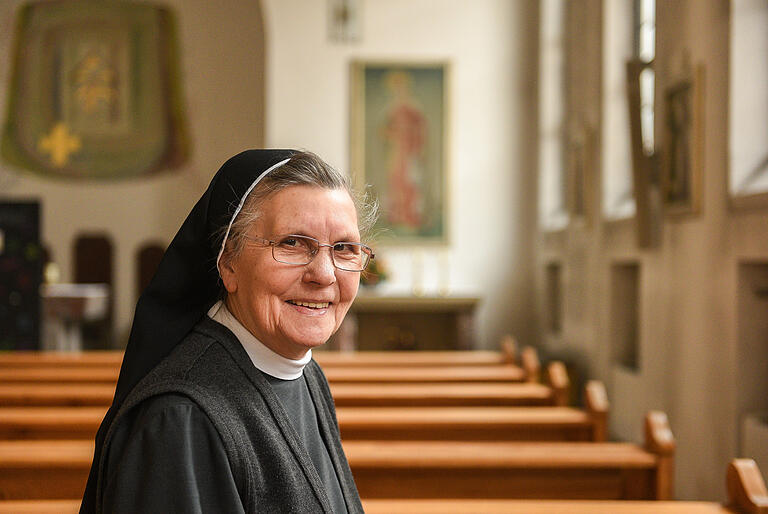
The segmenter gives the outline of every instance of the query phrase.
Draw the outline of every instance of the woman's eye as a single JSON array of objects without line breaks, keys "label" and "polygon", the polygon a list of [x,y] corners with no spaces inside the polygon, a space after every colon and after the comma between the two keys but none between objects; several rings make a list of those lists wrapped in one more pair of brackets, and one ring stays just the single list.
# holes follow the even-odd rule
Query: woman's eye
[{"label": "woman's eye", "polygon": [[298,236],[288,236],[283,238],[279,241],[278,246],[286,250],[290,250],[306,252],[312,252],[314,248],[313,242],[311,239]]},{"label": "woman's eye", "polygon": [[335,243],[333,249],[335,253],[339,253],[352,255],[357,254],[361,251],[359,245],[354,244],[350,243]]},{"label": "woman's eye", "polygon": [[309,245],[307,241],[301,238],[297,237],[285,237],[279,241],[279,246],[283,248],[290,249],[306,249]]}]

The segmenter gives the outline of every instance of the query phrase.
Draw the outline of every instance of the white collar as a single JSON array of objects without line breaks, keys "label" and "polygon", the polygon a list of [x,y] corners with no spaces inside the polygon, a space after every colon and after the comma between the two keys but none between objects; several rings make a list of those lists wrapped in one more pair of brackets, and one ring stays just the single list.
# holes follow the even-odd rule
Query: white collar
[{"label": "white collar", "polygon": [[261,371],[273,377],[284,380],[294,380],[301,377],[304,368],[312,358],[312,350],[308,350],[305,356],[298,360],[289,359],[276,353],[261,342],[242,325],[231,313],[222,301],[218,301],[207,313],[209,317],[230,329],[238,339],[248,354],[255,367]]}]

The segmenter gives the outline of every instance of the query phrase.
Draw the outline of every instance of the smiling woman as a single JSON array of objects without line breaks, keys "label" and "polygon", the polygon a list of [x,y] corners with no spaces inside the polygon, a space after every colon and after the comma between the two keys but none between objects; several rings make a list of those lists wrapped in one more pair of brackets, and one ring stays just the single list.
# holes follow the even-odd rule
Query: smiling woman
[{"label": "smiling woman", "polygon": [[[248,244],[232,259],[228,251],[232,244],[226,245],[220,264],[220,273],[227,293],[226,306],[247,329],[275,353],[291,359],[300,359],[309,349],[324,344],[340,325],[357,293],[360,274],[338,269],[335,246],[340,242],[360,243],[356,209],[347,189],[328,189],[314,185],[292,185],[271,194],[258,206],[258,213],[246,234],[247,241],[265,237],[268,241],[282,234],[305,234],[318,240],[334,242],[330,252],[312,252],[307,238],[280,236],[279,246]],[[294,248],[305,240],[306,258],[299,259],[298,264],[279,262],[277,257],[288,253],[288,247]],[[290,170],[282,174],[290,176]]]},{"label": "smiling woman", "polygon": [[311,153],[282,150],[250,150],[233,157],[222,166],[170,245],[153,280],[140,298],[114,401],[97,435],[95,456],[81,512],[362,512],[359,497],[341,445],[333,403],[325,376],[312,358],[312,349],[325,343],[340,325],[357,293],[360,275],[374,255],[360,238],[375,217],[375,207],[353,192],[346,178]]}]

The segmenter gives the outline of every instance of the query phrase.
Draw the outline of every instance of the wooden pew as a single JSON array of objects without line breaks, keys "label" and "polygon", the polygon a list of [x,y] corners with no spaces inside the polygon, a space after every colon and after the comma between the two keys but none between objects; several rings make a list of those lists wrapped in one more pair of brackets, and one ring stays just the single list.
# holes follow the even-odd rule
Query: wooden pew
[{"label": "wooden pew", "polygon": [[112,367],[91,366],[87,367],[68,367],[30,366],[16,369],[0,368],[0,384],[32,384],[41,383],[64,384],[70,383],[87,384],[110,384],[114,387],[117,381],[119,369]]},{"label": "wooden pew", "polygon": [[[750,459],[736,459],[728,465],[728,506],[713,502],[687,501],[621,501],[599,500],[515,500],[493,499],[410,499],[395,499],[389,500],[363,499],[363,505],[367,514],[462,514],[480,512],[487,514],[764,514],[768,513],[768,495],[763,478],[754,461]],[[75,514],[79,511],[80,500],[2,500],[0,504],[0,514]]]},{"label": "wooden pew", "polygon": [[[596,430],[594,421],[588,412],[566,407],[469,407],[383,408],[371,407],[357,408],[338,408],[338,416],[342,438],[346,440],[417,440],[509,441],[594,441],[596,431],[604,434],[604,429]],[[0,440],[58,439],[93,439],[107,409],[101,407],[0,407]]]},{"label": "wooden pew", "polygon": [[331,382],[330,386],[337,407],[363,407],[370,406],[387,407],[462,406],[535,406],[550,405],[565,406],[568,402],[570,384],[563,364],[555,361],[548,366],[549,385],[529,382],[521,383],[423,383],[415,384],[385,383],[375,384]]},{"label": "wooden pew", "polygon": [[[452,384],[431,383],[421,384],[331,384],[331,389],[338,407],[387,406],[391,407],[414,406],[514,406],[567,405],[570,385],[566,374],[556,370],[563,365],[556,362],[549,365],[550,386],[534,383],[486,383]],[[115,387],[114,383],[62,383],[0,382],[0,406],[107,406],[111,403]]]},{"label": "wooden pew", "polygon": [[[512,357],[497,351],[371,351],[343,352],[318,350],[313,352],[313,358],[322,366],[334,367],[365,366],[481,366],[495,366],[514,363]],[[68,367],[111,366],[119,367],[123,357],[123,351],[106,351],[60,352],[48,351],[38,352],[31,351],[27,352],[0,352],[0,368],[37,367],[43,365],[63,366]]]},{"label": "wooden pew", "polygon": [[[398,366],[346,367],[331,367],[324,370],[329,382],[344,383],[424,383],[437,382],[441,383],[454,382],[517,382],[526,380],[526,374],[523,369],[512,365],[498,366],[422,366],[402,367]],[[0,368],[0,383],[36,383],[45,382],[68,383],[76,382],[85,383],[116,383],[119,369],[113,365],[101,366],[53,366],[41,365],[16,368]]]},{"label": "wooden pew", "polygon": [[735,514],[752,512],[744,510],[734,510],[714,502],[675,501],[577,500],[518,500],[486,499],[482,500],[470,499],[426,500],[422,499],[400,500],[363,500],[364,511],[368,514],[462,514],[471,513],[494,514]]},{"label": "wooden pew", "polygon": [[735,459],[728,465],[727,476],[728,500],[726,505],[713,502],[685,501],[617,501],[595,500],[512,500],[490,499],[414,499],[410,500],[402,499],[363,499],[364,510],[369,514],[389,514],[395,512],[401,514],[463,514],[471,512],[481,512],[485,514],[768,514],[768,493],[762,476],[754,460],[750,459]]},{"label": "wooden pew", "polygon": [[[333,367],[323,370],[330,383],[419,383],[520,382],[526,380],[526,374],[522,368],[510,365],[502,366],[461,366],[441,367],[437,366],[405,367],[384,366],[362,367]],[[61,367],[41,366],[15,368],[0,368],[0,384],[19,383],[103,383],[112,384],[116,383],[119,371],[115,366]]]},{"label": "wooden pew", "polygon": [[[346,440],[410,440],[561,441],[605,441],[608,408],[604,388],[600,382],[591,382],[585,389],[587,410],[563,407],[338,407],[337,412],[342,438]],[[8,440],[23,439],[93,439],[106,410],[106,406],[52,407],[0,407],[0,439]]]},{"label": "wooden pew", "polygon": [[[521,380],[520,376],[531,377],[538,377],[539,369],[538,360],[534,348],[528,347],[523,351],[523,369],[515,365],[515,343],[511,339],[502,341],[503,351],[393,351],[347,352],[319,351],[314,352],[313,357],[321,366],[329,368],[377,368],[438,367],[445,368],[456,367],[465,368],[490,367],[514,369],[514,380]],[[85,368],[113,369],[117,374],[122,361],[123,351],[87,351],[85,352],[8,352],[0,353],[0,371],[7,370],[54,368],[62,369]],[[0,372],[0,383],[3,376],[9,376]],[[22,378],[26,375],[22,373],[18,376]],[[342,372],[340,376],[345,377],[346,373]],[[524,366],[532,366],[527,370]]]},{"label": "wooden pew", "polygon": [[592,381],[585,388],[586,410],[567,407],[383,407],[339,407],[336,411],[343,440],[391,440],[518,441],[588,441],[601,442],[606,440],[608,404],[602,382]]},{"label": "wooden pew", "polygon": [[[313,358],[322,366],[334,367],[413,366],[494,366],[515,364],[516,357],[513,343],[503,344],[503,351],[485,351],[481,350],[465,351],[365,351],[349,352],[327,351],[320,350],[313,352]],[[0,368],[13,368],[49,366],[80,367],[120,367],[124,355],[122,351],[113,351],[93,351],[71,352],[49,351],[0,352]]]},{"label": "wooden pew", "polygon": [[103,405],[96,407],[0,407],[0,440],[78,440],[93,440],[100,424],[107,410]]},{"label": "wooden pew", "polygon": [[665,416],[662,412],[650,412],[646,419],[646,448],[627,443],[496,442],[388,441],[344,441],[343,445],[361,496],[367,498],[496,498],[664,500],[672,497],[674,448],[675,444]]},{"label": "wooden pew", "polygon": [[0,514],[77,514],[79,511],[81,500],[0,500]]},{"label": "wooden pew", "polygon": [[[361,496],[368,498],[505,498],[632,499],[667,499],[671,497],[674,444],[663,413],[655,412],[647,415],[648,451],[628,443],[540,442],[342,441]],[[0,441],[0,499],[68,499],[81,497],[93,453],[93,442],[89,440],[31,440],[27,441]]]},{"label": "wooden pew", "polygon": [[332,367],[324,370],[325,375],[330,383],[430,383],[509,382],[521,382],[526,380],[527,376],[523,369],[512,365],[503,366],[462,366],[440,367],[431,366],[417,367],[342,367],[336,368]]},{"label": "wooden pew", "polygon": [[329,351],[313,351],[313,357],[322,367],[395,366],[405,367],[412,366],[479,366],[518,365],[517,341],[510,335],[506,335],[500,340],[499,351],[485,351],[481,350],[459,351],[360,351],[349,352]]},{"label": "wooden pew", "polygon": [[736,506],[751,514],[768,514],[768,494],[763,477],[755,461],[751,459],[735,459],[728,467],[726,479],[726,483],[730,505]]},{"label": "wooden pew", "polygon": [[[513,363],[510,357],[501,352],[493,351],[393,351],[349,352],[323,351],[313,351],[313,358],[322,366],[334,367],[379,366],[495,366]],[[122,351],[93,351],[91,352],[10,352],[0,353],[0,368],[38,367],[45,365],[72,367],[91,367],[120,366],[123,356]]]},{"label": "wooden pew", "polygon": [[114,384],[81,384],[77,383],[61,384],[0,384],[0,407],[27,406],[109,406],[112,401],[115,389]]},{"label": "wooden pew", "polygon": [[[362,500],[366,514],[463,514],[472,513],[495,514],[749,514],[763,511],[755,511],[739,506],[730,508],[714,502],[682,501],[643,501],[567,500],[501,500],[497,499],[449,500]],[[80,505],[80,500],[0,500],[0,514],[78,514]]]},{"label": "wooden pew", "polygon": [[60,440],[54,441],[43,440],[39,441],[0,441],[0,499],[64,499],[81,498],[84,491],[94,449],[94,441],[84,440]]},{"label": "wooden pew", "polygon": [[501,352],[493,351],[384,351],[357,352],[313,351],[313,357],[323,368],[340,367],[372,367],[379,366],[390,367],[394,366],[405,367],[414,366],[418,367],[435,366],[447,367],[460,366],[501,366],[514,364],[512,358]]},{"label": "wooden pew", "polygon": [[[596,431],[593,420],[587,412],[565,407],[432,407],[418,408],[340,407],[337,412],[342,438],[348,440],[434,440],[517,441],[522,440],[545,441],[591,441]],[[93,439],[106,411],[105,407],[2,407],[0,411],[0,440],[56,439]]]},{"label": "wooden pew", "polygon": [[[511,336],[507,335],[502,340],[500,344],[501,351],[369,351],[343,352],[322,350],[313,352],[313,357],[321,366],[337,367],[412,366],[495,366],[517,364],[517,344]],[[68,367],[97,367],[120,366],[123,358],[123,351],[106,351],[59,352],[51,351],[0,352],[0,369],[7,368],[38,367],[46,365]],[[536,350],[524,350],[529,353]]]},{"label": "wooden pew", "polygon": [[124,355],[124,351],[94,351],[69,352],[55,351],[26,351],[0,352],[0,369],[49,366],[56,367],[106,367],[113,366],[119,369]]}]

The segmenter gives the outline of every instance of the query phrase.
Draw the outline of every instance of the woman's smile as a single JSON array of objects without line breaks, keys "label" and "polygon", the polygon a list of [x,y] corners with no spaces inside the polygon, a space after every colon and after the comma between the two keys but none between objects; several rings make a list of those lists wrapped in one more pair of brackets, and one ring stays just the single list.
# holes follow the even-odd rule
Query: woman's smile
[{"label": "woman's smile", "polygon": [[326,314],[332,304],[328,302],[296,301],[292,300],[288,300],[287,303],[295,310],[301,314],[311,316],[321,316]]}]

